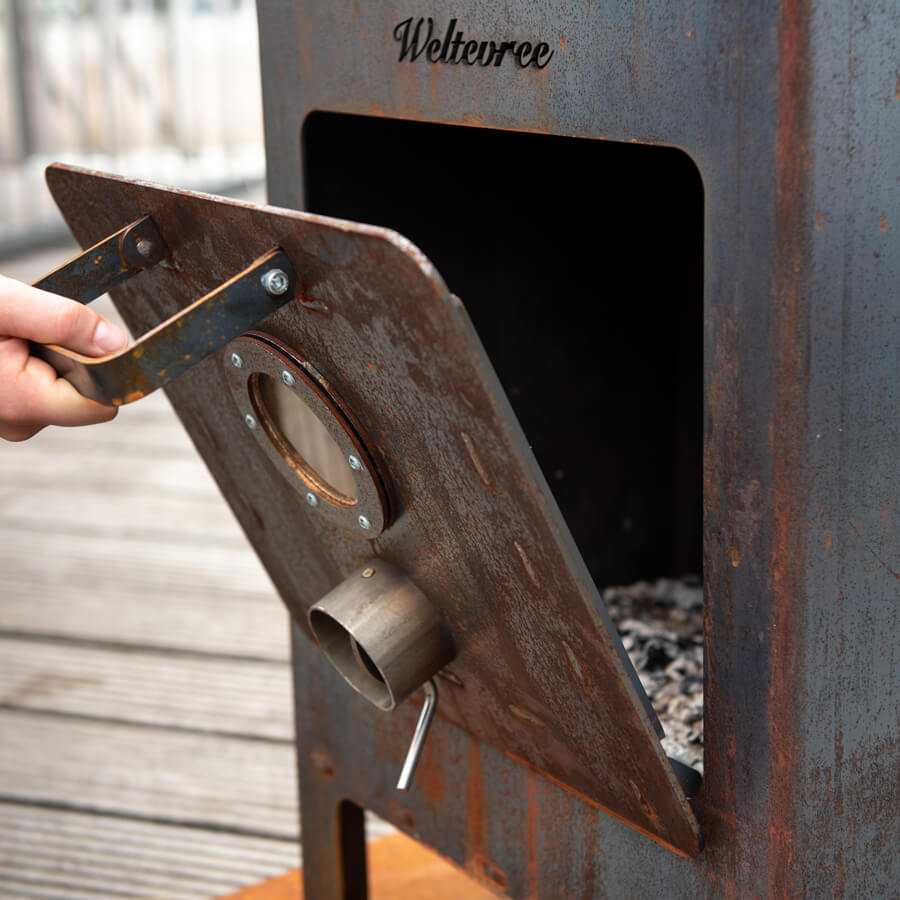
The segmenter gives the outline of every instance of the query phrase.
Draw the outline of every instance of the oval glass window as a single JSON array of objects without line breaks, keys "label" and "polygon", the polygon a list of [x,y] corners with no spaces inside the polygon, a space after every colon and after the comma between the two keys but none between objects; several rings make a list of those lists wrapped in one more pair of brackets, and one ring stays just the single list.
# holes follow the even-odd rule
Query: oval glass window
[{"label": "oval glass window", "polygon": [[333,505],[347,507],[355,505],[357,501],[356,481],[346,457],[326,427],[310,408],[284,383],[264,373],[256,372],[250,377],[249,388],[252,401],[265,432],[289,465],[313,492]]}]

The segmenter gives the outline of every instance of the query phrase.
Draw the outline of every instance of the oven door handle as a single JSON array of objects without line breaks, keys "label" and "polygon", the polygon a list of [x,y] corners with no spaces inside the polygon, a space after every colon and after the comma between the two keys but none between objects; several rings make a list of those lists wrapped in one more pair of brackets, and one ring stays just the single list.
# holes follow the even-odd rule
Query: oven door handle
[{"label": "oven door handle", "polygon": [[[276,247],[254,260],[247,268],[145,334],[121,352],[101,357],[88,357],[55,345],[32,344],[32,354],[48,362],[60,376],[69,381],[82,395],[105,405],[119,406],[140,399],[185,372],[295,298],[297,280],[295,270],[284,251]],[[144,217],[101,241],[35,283],[36,287],[86,304],[166,258],[168,252],[150,217]]]}]

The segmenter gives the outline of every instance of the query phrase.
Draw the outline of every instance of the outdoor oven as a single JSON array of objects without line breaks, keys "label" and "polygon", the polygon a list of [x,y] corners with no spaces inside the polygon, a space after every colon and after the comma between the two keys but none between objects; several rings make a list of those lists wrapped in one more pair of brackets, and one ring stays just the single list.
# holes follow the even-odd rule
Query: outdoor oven
[{"label": "outdoor oven", "polygon": [[[691,804],[705,849],[686,861],[576,795],[437,716],[412,793],[400,798],[389,790],[415,713],[384,715],[350,693],[304,635],[296,638],[295,661],[305,876],[309,896],[336,897],[349,887],[361,849],[359,807],[369,807],[510,896],[889,896],[898,883],[897,805],[898,411],[900,407],[898,253],[896,22],[886,6],[837,4],[492,3],[463,0],[455,4],[263,2],[259,14],[270,203],[394,228],[418,245],[461,298],[597,588],[661,574],[702,573],[705,586],[705,776]],[[626,715],[597,696],[599,719]]]},{"label": "outdoor oven", "polygon": [[[62,360],[81,391],[127,403],[104,373],[165,383],[174,404],[292,613],[304,880],[309,899],[366,896],[364,809],[371,809],[509,897],[891,897],[899,884],[897,647],[900,475],[900,285],[896,25],[888,6],[839,4],[485,3],[462,0],[451,8],[324,0],[318,3],[260,2],[259,16],[270,203],[268,210],[56,166],[47,181],[84,247],[96,243],[76,275],[142,279],[149,302],[129,304],[129,285],[116,298],[131,328],[150,333],[115,361]],[[599,593],[608,587],[663,575],[690,575],[703,584],[703,774],[663,752],[660,724]]]}]

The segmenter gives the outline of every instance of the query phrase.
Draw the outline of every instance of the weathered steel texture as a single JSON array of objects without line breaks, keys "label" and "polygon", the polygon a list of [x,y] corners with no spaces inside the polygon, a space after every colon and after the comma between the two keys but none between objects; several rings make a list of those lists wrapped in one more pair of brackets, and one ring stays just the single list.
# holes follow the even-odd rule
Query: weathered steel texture
[{"label": "weathered steel texture", "polygon": [[[356,702],[339,702],[339,681],[322,662],[298,650],[296,657],[301,786],[306,829],[348,795],[409,829],[476,873],[485,858],[510,896],[713,897],[894,897],[899,882],[897,641],[900,580],[898,452],[900,399],[897,231],[900,207],[895,176],[899,138],[896,8],[873,2],[688,3],[492,2],[458,0],[451,13],[475,37],[551,40],[555,58],[542,70],[400,62],[392,28],[411,15],[452,16],[406,3],[284,2],[259,4],[270,199],[285,206],[304,207],[301,128],[309,112],[323,110],[676,146],[690,154],[702,172],[706,196],[704,524],[706,607],[705,778],[697,803],[706,849],[695,861],[678,860],[438,720],[422,761],[423,791],[397,807],[384,765],[406,736]],[[452,191],[453,160],[435,159],[435,184],[413,186],[431,203],[437,191]],[[337,896],[327,872],[306,872],[315,897]],[[330,781],[310,760],[331,758]]]},{"label": "weathered steel texture", "polygon": [[[89,357],[55,345],[33,345],[33,353],[48,363],[83,395],[106,405],[119,406],[138,400],[182,374],[294,298],[295,279],[289,258],[275,247],[229,279],[148,331],[124,350],[101,357]],[[149,242],[149,253],[144,261],[148,268],[162,257],[163,244],[151,219],[145,218],[108,237],[39,281],[34,286],[87,303],[144,271],[137,265],[144,259],[138,248],[141,242]],[[261,276],[278,269],[288,278],[288,288],[275,297],[262,286]],[[49,169],[47,179],[54,179]]]},{"label": "weathered steel texture", "polygon": [[[230,352],[202,362],[169,388],[170,397],[263,560],[294,618],[308,632],[305,610],[366,559],[382,557],[405,571],[441,614],[458,652],[445,683],[438,715],[540,771],[685,855],[699,852],[699,834],[691,808],[661,748],[643,692],[460,303],[424,256],[404,238],[383,229],[180,192],[57,166],[47,173],[51,191],[78,240],[86,244],[137,209],[152,216],[171,251],[169,261],[119,289],[115,300],[131,329],[149,330],[267,248],[279,245],[296,270],[298,299],[269,316],[259,329],[308,360],[355,414],[363,443],[385,473],[394,512],[394,523],[372,542],[318,514],[295,489],[293,481],[261,452],[234,402]],[[383,763],[395,778],[413,727],[398,719],[404,748]]]},{"label": "weathered steel texture", "polygon": [[166,254],[166,249],[150,217],[143,218],[123,227],[115,233],[100,241],[34,283],[34,287],[76,300],[81,303],[88,303],[163,259]]}]

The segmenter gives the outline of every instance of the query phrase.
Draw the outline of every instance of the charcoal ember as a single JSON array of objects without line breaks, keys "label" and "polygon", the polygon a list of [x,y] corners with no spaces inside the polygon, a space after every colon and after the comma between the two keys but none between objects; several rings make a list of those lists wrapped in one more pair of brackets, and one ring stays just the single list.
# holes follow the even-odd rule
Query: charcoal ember
[{"label": "charcoal ember", "polygon": [[641,669],[652,672],[664,669],[671,662],[673,657],[669,651],[670,644],[664,640],[653,638],[646,643],[644,650],[644,654],[640,664]]},{"label": "charcoal ember", "polygon": [[700,576],[690,576],[682,579],[662,579],[605,589],[603,598],[652,705],[658,716],[666,735],[662,741],[664,752],[703,772],[703,626],[702,615],[703,585]]},{"label": "charcoal ember", "polygon": [[635,639],[644,642],[649,638],[654,636],[657,632],[652,626],[652,624],[635,618],[624,618],[617,625],[617,629],[622,633],[627,633],[633,635]]},{"label": "charcoal ember", "polygon": [[667,704],[667,712],[669,717],[673,717],[686,724],[692,725],[702,718],[702,706],[695,702],[693,698],[682,694],[679,694]]},{"label": "charcoal ember", "polygon": [[662,673],[647,673],[638,671],[639,678],[652,703],[667,683],[669,678]]},{"label": "charcoal ember", "polygon": [[665,671],[670,677],[681,680],[684,680],[691,676],[699,676],[702,672],[702,660],[697,658],[697,654],[692,652],[687,653],[680,649],[674,654],[674,658]]}]

